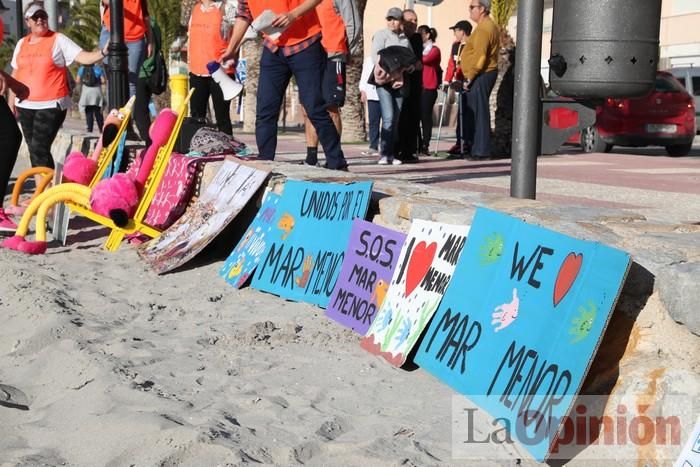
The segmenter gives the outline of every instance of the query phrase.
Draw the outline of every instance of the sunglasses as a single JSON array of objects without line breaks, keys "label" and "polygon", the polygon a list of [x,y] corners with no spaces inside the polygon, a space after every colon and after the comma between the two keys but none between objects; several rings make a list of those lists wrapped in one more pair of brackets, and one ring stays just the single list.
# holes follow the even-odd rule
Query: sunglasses
[{"label": "sunglasses", "polygon": [[48,19],[48,15],[46,12],[40,11],[38,12],[37,12],[30,17],[29,18],[36,22],[36,21],[40,20],[40,19],[45,21]]}]

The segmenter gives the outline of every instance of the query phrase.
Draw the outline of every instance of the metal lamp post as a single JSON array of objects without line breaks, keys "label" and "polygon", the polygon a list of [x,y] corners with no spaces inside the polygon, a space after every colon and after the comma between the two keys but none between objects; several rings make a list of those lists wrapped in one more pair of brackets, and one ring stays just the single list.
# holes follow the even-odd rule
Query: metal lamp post
[{"label": "metal lamp post", "polygon": [[123,0],[110,0],[109,4],[110,12],[110,39],[108,49],[108,67],[109,71],[108,90],[108,101],[110,108],[119,108],[126,104],[129,95],[128,78],[128,50],[124,41],[124,17]]}]

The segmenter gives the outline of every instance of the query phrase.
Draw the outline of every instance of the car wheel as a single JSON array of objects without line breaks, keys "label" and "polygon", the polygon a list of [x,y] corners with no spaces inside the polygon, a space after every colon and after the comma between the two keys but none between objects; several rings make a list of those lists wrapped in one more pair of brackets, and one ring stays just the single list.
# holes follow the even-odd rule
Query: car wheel
[{"label": "car wheel", "polygon": [[692,142],[687,144],[674,145],[666,146],[665,148],[667,152],[670,156],[675,157],[686,156],[690,151],[692,147]]},{"label": "car wheel", "polygon": [[581,146],[584,152],[588,153],[599,152],[607,152],[613,147],[605,143],[602,139],[597,129],[593,126],[585,128],[581,132]]}]

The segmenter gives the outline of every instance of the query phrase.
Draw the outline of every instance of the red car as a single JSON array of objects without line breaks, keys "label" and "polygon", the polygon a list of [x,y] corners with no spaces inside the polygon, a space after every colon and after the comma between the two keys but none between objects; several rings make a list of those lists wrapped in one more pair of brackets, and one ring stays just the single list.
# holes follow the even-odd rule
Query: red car
[{"label": "red car", "polygon": [[657,71],[654,91],[648,95],[640,98],[617,99],[607,98],[605,103],[596,109],[597,117],[595,126],[587,128],[572,137],[568,142],[581,145],[585,152],[609,152],[614,145],[637,147],[654,145],[664,146],[669,156],[685,156],[690,152],[696,132],[695,111],[694,99],[673,75],[664,71]]}]

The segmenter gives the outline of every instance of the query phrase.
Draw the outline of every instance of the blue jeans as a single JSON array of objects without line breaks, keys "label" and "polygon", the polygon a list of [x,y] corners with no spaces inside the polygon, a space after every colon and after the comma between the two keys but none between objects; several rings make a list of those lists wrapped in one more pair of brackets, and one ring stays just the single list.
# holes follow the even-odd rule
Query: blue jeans
[{"label": "blue jeans", "polygon": [[464,120],[465,128],[464,136],[465,143],[471,145],[471,155],[474,157],[487,157],[491,155],[491,150],[490,133],[491,129],[490,114],[490,105],[489,101],[491,92],[495,84],[498,74],[498,70],[495,70],[478,75],[474,80],[470,90],[467,94],[466,116]]},{"label": "blue jeans", "polygon": [[[138,78],[138,74],[142,64],[146,57],[147,48],[145,38],[132,42],[126,42],[128,54],[128,73],[129,93],[130,97],[136,94],[136,83]],[[105,25],[102,25],[99,38],[99,48],[103,49],[105,45],[109,42],[110,34]],[[103,62],[108,66],[108,61],[106,57]]]},{"label": "blue jeans", "polygon": [[379,101],[369,100],[367,102],[369,122],[369,146],[371,149],[378,150],[380,138],[380,132],[381,110]]},{"label": "blue jeans", "polygon": [[323,69],[325,69],[325,53],[319,41],[305,49],[286,58],[280,50],[276,53],[271,52],[268,48],[264,47],[260,64],[260,75],[257,96],[256,139],[260,159],[274,160],[277,143],[277,125],[284,94],[291,77],[294,76],[298,87],[300,100],[311,122],[316,130],[327,160],[326,167],[332,169],[339,169],[347,166],[340,144],[340,137],[324,105],[321,86]]},{"label": "blue jeans", "polygon": [[383,157],[393,158],[395,155],[395,149],[398,138],[398,134],[397,130],[399,121],[400,111],[403,99],[401,89],[388,89],[378,86],[376,90],[378,95],[381,112],[381,142],[380,155]]}]

